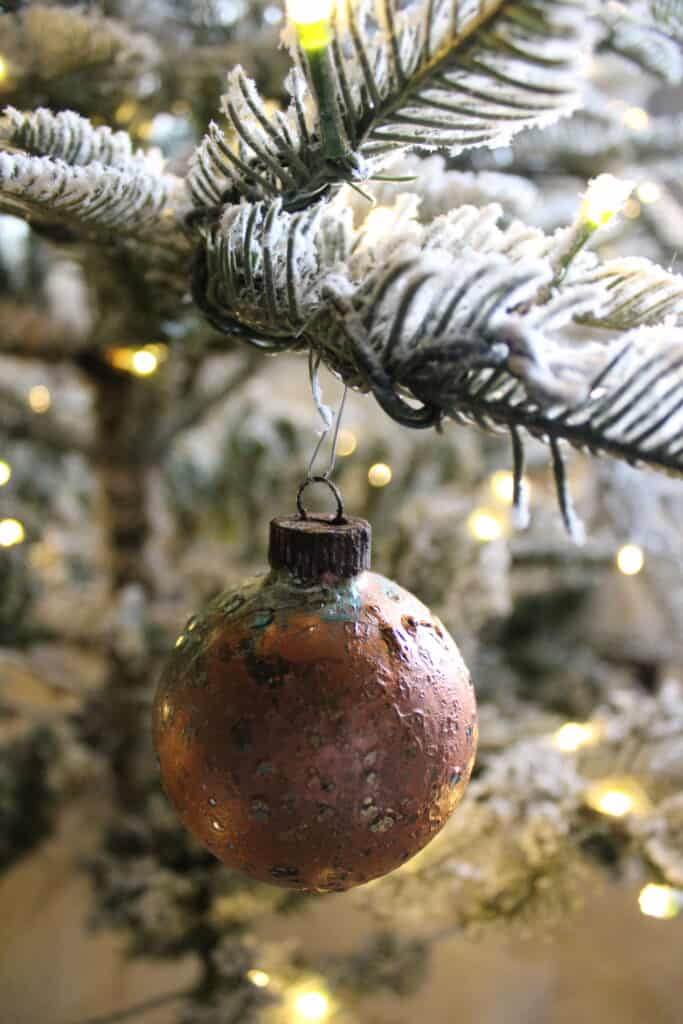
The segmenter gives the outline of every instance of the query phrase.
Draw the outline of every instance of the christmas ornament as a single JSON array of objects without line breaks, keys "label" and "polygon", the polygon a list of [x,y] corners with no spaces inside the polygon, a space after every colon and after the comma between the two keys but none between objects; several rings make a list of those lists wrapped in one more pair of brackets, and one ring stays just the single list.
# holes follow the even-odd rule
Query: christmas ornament
[{"label": "christmas ornament", "polygon": [[339,492],[324,478],[315,478],[331,486],[338,500],[337,516],[309,515],[298,497],[299,515],[272,520],[269,555],[271,572],[227,591],[187,624],[162,675],[154,706],[154,735],[164,786],[184,825],[222,862],[259,880],[310,892],[342,891],[383,875],[408,860],[438,834],[462,796],[473,766],[477,739],[476,702],[469,674],[450,635],[422,603],[393,582],[369,570],[370,528],[365,520],[344,516]]}]

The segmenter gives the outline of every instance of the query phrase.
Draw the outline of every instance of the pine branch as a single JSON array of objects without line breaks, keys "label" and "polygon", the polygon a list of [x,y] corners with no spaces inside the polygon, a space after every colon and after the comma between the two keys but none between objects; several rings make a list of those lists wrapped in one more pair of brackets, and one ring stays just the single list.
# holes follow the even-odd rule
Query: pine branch
[{"label": "pine branch", "polygon": [[138,173],[147,170],[145,155],[140,151],[134,154],[130,137],[127,132],[121,131],[114,132],[107,126],[94,127],[89,120],[71,111],[62,111],[55,114],[45,108],[39,108],[33,112],[25,114],[10,106],[6,108],[0,121],[0,144],[7,144],[31,155],[49,157],[73,166],[81,166],[96,163],[132,173]]},{"label": "pine branch", "polygon": [[590,39],[584,0],[519,0],[489,0],[453,14],[448,0],[432,0],[404,8],[397,0],[362,0],[357,4],[340,5],[330,30],[328,81],[339,117],[342,151],[331,154],[324,128],[329,111],[309,103],[316,92],[312,59],[303,55],[291,33],[287,37],[296,63],[286,83],[293,100],[287,113],[270,115],[240,67],[231,72],[222,108],[231,129],[228,136],[214,124],[197,151],[189,183],[197,205],[210,207],[245,196],[251,200],[282,197],[286,210],[300,209],[342,181],[366,179],[390,154],[415,147],[441,147],[455,153],[474,146],[503,144],[524,127],[551,123],[578,105],[576,86]]},{"label": "pine branch", "polygon": [[143,236],[146,243],[154,245],[155,235],[163,237],[165,245],[171,248],[185,249],[179,234],[178,216],[182,209],[182,184],[171,176],[154,174],[143,167],[139,169],[108,167],[96,162],[74,167],[58,159],[0,152],[0,202],[7,208],[39,221],[60,221],[68,223],[74,230],[89,237],[105,232],[119,238]]},{"label": "pine branch", "polygon": [[579,322],[591,326],[600,326],[615,330],[629,330],[639,326],[660,324],[667,320],[683,327],[683,278],[668,272],[648,260],[634,257],[610,260],[576,276],[572,281],[581,286],[601,283],[607,289],[599,311],[579,317]]}]

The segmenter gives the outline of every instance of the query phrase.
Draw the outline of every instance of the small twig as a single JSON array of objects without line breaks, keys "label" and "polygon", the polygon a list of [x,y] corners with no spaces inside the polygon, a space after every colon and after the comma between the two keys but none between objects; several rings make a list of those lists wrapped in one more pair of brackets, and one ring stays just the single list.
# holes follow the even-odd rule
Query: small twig
[{"label": "small twig", "polygon": [[179,1000],[188,998],[193,992],[193,988],[189,988],[155,997],[111,1014],[93,1017],[76,1022],[76,1024],[117,1024],[122,1021],[128,1020],[152,1010]]},{"label": "small twig", "polygon": [[194,392],[161,426],[151,445],[152,457],[157,458],[164,454],[178,434],[198,424],[204,416],[229,396],[240,389],[255,373],[260,361],[256,354],[250,354],[244,360],[236,372],[212,391],[204,392]]}]

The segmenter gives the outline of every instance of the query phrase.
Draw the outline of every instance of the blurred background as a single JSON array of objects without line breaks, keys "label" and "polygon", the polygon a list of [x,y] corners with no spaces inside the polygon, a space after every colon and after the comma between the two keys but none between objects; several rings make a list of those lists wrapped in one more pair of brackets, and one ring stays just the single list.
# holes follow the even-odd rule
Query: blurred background
[{"label": "blurred background", "polygon": [[[392,423],[368,396],[350,394],[340,434],[335,475],[349,510],[373,523],[373,566],[419,596],[448,625],[473,675],[481,706],[480,751],[471,790],[447,827],[425,851],[391,876],[345,894],[313,898],[254,883],[217,863],[182,830],[160,789],[149,731],[149,710],[160,666],[188,617],[221,590],[265,569],[269,519],[291,512],[321,428],[303,355],[269,356],[218,334],[202,321],[185,287],[169,287],[162,254],[140,269],[116,238],[82,239],[62,219],[31,218],[0,198],[0,1021],[7,1024],[78,1024],[135,1019],[147,1024],[261,1024],[431,1022],[672,1024],[681,1021],[683,914],[683,490],[680,481],[580,454],[569,457],[570,486],[588,538],[578,547],[564,533],[546,448],[530,441],[526,481],[532,520],[524,531],[513,524],[510,455],[506,440],[448,421],[441,432],[411,432]],[[7,3],[0,5],[0,100],[21,109],[71,109],[129,135],[170,173],[180,175],[218,106],[227,71],[239,61],[274,104],[282,103],[286,56],[278,47],[283,8],[250,0],[116,0],[98,3]],[[596,21],[600,39],[581,114],[543,133],[524,132],[512,148],[466,153],[456,161],[458,203],[500,203],[506,223],[518,218],[550,232],[574,218],[588,178],[606,170],[637,182],[622,219],[604,233],[603,254],[646,256],[675,271],[683,242],[681,47],[609,3]],[[323,399],[336,410],[344,389],[331,374],[322,372]],[[429,157],[423,180],[438,180],[442,158]]]}]

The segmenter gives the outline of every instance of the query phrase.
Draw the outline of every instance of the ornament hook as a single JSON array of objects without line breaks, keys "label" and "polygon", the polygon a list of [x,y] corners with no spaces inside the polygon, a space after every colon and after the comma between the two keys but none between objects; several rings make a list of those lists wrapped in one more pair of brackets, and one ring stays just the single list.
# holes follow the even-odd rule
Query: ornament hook
[{"label": "ornament hook", "polygon": [[305,520],[311,518],[309,513],[303,503],[303,493],[308,486],[313,483],[323,483],[330,489],[335,499],[337,506],[336,516],[332,521],[333,526],[346,523],[343,499],[340,491],[336,485],[326,476],[309,476],[300,486],[297,495],[296,503],[300,519]]}]

